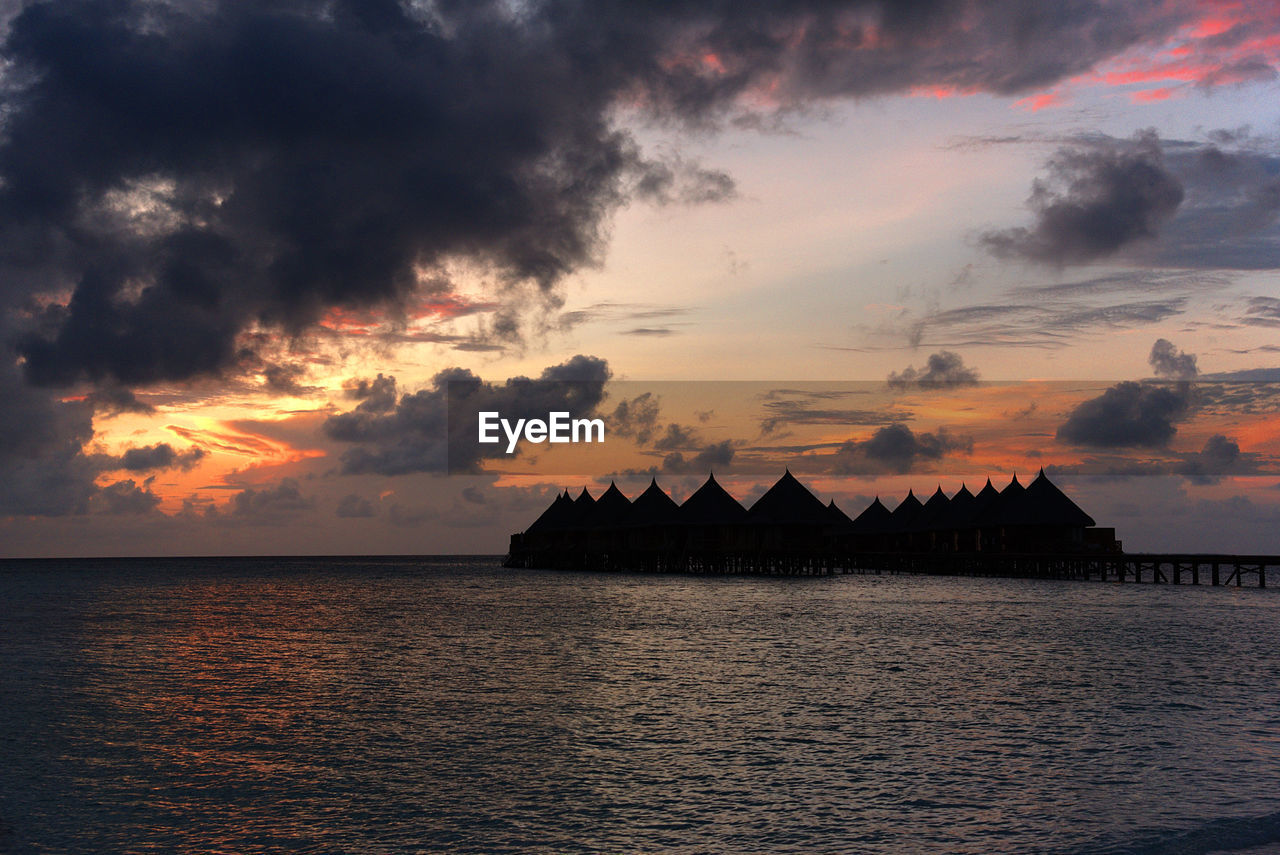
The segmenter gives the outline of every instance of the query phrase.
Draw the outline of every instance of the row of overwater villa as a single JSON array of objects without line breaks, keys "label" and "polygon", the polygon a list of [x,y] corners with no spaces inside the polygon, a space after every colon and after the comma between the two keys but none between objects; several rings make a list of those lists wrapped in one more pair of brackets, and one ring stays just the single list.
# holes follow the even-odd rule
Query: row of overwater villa
[{"label": "row of overwater villa", "polygon": [[788,471],[747,509],[712,477],[679,505],[653,481],[633,502],[613,483],[597,500],[585,489],[575,498],[563,492],[524,532],[513,534],[505,566],[528,568],[686,572],[803,574],[866,566],[893,556],[1073,555],[1120,552],[1113,528],[1102,528],[1042,472],[1025,488],[1015,477],[1000,491],[989,480],[975,495],[964,486],[950,497],[939,488],[923,503],[911,491],[892,511],[877,498],[852,519],[832,502],[824,503]]}]

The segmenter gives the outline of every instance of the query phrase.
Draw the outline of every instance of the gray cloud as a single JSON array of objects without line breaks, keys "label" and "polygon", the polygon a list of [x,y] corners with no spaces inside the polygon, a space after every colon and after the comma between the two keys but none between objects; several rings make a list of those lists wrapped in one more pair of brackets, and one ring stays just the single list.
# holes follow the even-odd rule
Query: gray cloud
[{"label": "gray cloud", "polygon": [[1100,396],[1078,404],[1057,431],[1057,439],[1076,445],[1099,447],[1157,447],[1167,445],[1177,432],[1175,423],[1188,415],[1190,408],[1189,392],[1185,384],[1170,386],[1124,381],[1109,388]]},{"label": "gray cloud", "polygon": [[149,513],[155,509],[161,500],[146,485],[139,487],[132,478],[112,483],[98,491],[91,501],[91,506],[96,512],[114,515],[139,515]]},{"label": "gray cloud", "polygon": [[1244,316],[1239,319],[1241,323],[1252,326],[1273,327],[1280,327],[1280,299],[1271,297],[1257,296],[1250,299]]},{"label": "gray cloud", "polygon": [[735,197],[737,192],[733,178],[723,171],[707,169],[679,158],[674,158],[667,161],[652,161],[643,164],[634,192],[637,197],[661,205],[679,203],[692,205],[726,201]]},{"label": "gray cloud", "polygon": [[831,406],[830,402],[846,399],[860,393],[846,390],[818,390],[777,388],[769,390],[763,397],[762,407],[767,415],[761,421],[761,432],[769,435],[788,425],[883,425],[893,421],[910,418],[910,413],[888,412],[882,409],[843,408]]},{"label": "gray cloud", "polygon": [[648,159],[617,121],[620,103],[648,118],[701,128],[744,116],[750,96],[766,91],[780,113],[826,99],[870,96],[930,85],[1007,94],[1052,85],[1144,41],[1160,41],[1195,17],[1195,9],[1158,4],[1040,6],[1008,0],[963,3],[787,2],[766,5],[555,0],[523,5],[494,0],[429,4],[311,0],[156,4],[142,0],[70,0],[26,5],[11,21],[3,47],[5,135],[0,144],[0,254],[6,302],[73,291],[69,300],[31,314],[18,344],[30,381],[62,386],[84,380],[129,387],[227,372],[244,358],[242,334],[253,327],[298,333],[329,310],[390,306],[449,287],[441,271],[455,259],[475,263],[511,289],[487,330],[498,343],[519,335],[518,293],[550,294],[566,275],[601,259],[611,213],[635,196],[693,202],[723,199],[733,191],[730,176],[685,161]]},{"label": "gray cloud", "polygon": [[930,355],[924,368],[919,369],[909,366],[901,372],[892,372],[886,380],[890,388],[900,390],[915,388],[922,389],[942,389],[976,385],[978,381],[978,374],[976,370],[964,365],[963,359],[958,353],[943,350]]},{"label": "gray cloud", "polygon": [[482,460],[490,458],[506,459],[505,444],[481,445],[477,437],[477,412],[494,410],[507,419],[545,418],[552,411],[568,411],[575,418],[593,415],[604,397],[604,386],[610,375],[606,361],[581,354],[561,364],[545,369],[538,378],[516,377],[499,384],[486,382],[464,369],[449,369],[435,374],[430,387],[395,399],[394,378],[380,378],[355,389],[366,396],[353,410],[328,418],[322,428],[327,437],[353,446],[342,454],[342,471],[347,474],[372,473],[397,476],[417,472],[478,471]]},{"label": "gray cloud", "polygon": [[1049,162],[1049,181],[1035,180],[1028,204],[1037,218],[1033,228],[1016,228],[983,234],[982,242],[993,254],[1058,265],[1088,262],[1109,256],[1135,241],[1155,238],[1162,224],[1173,216],[1185,197],[1181,182],[1166,168],[1160,143],[1153,130],[1139,133],[1130,143],[1060,149]]},{"label": "gray cloud", "polygon": [[730,440],[708,445],[689,457],[679,451],[670,453],[665,456],[659,471],[670,474],[703,474],[715,471],[729,471],[736,452]]},{"label": "gray cloud", "polygon": [[1115,255],[1140,264],[1170,268],[1248,270],[1280,268],[1280,157],[1275,154],[1274,142],[1231,132],[1209,132],[1210,141],[1159,140],[1153,131],[1145,131],[1128,140],[1099,136],[1069,138],[1049,163],[1047,180],[1035,180],[1029,204],[1037,217],[1034,227],[986,232],[980,242],[995,255],[1058,265],[1082,263]]},{"label": "gray cloud", "polygon": [[315,498],[303,495],[298,480],[291,478],[283,478],[275,487],[247,488],[234,495],[231,502],[231,510],[234,517],[260,522],[272,522],[312,510],[316,506]]},{"label": "gray cloud", "polygon": [[348,494],[341,499],[336,509],[336,516],[343,518],[373,518],[376,514],[373,506],[370,501],[356,494]]},{"label": "gray cloud", "polygon": [[204,449],[196,446],[191,447],[179,453],[167,443],[159,443],[153,446],[128,448],[119,459],[119,467],[132,472],[143,472],[154,470],[176,468],[186,471],[191,469],[204,458],[206,453]]},{"label": "gray cloud", "polygon": [[894,424],[879,429],[869,439],[862,441],[849,440],[836,448],[830,471],[834,474],[904,474],[915,470],[919,464],[937,461],[948,455],[969,453],[972,449],[972,438],[953,435],[942,427],[933,433],[925,432],[916,433],[904,424]]},{"label": "gray cloud", "polygon": [[1190,456],[1175,470],[1199,483],[1212,483],[1217,481],[1220,476],[1232,473],[1239,468],[1242,461],[1241,451],[1236,441],[1222,434],[1215,434],[1206,441],[1201,451]]},{"label": "gray cloud", "polygon": [[907,337],[913,346],[924,344],[935,346],[996,346],[1057,348],[1069,345],[1082,333],[1099,329],[1130,329],[1135,326],[1157,323],[1185,312],[1187,297],[1171,296],[1164,299],[1088,304],[1071,299],[979,304],[933,312],[911,323]]},{"label": "gray cloud", "polygon": [[620,401],[607,419],[610,431],[618,436],[635,439],[640,444],[648,444],[655,433],[660,415],[660,401],[652,392],[646,392],[632,398]]},{"label": "gray cloud", "polygon": [[92,405],[86,402],[64,402],[24,384],[14,365],[0,363],[0,463],[0,514],[25,516],[56,516],[87,511],[89,499],[97,490],[94,480],[100,470],[82,451],[83,445],[93,437]]},{"label": "gray cloud", "polygon": [[682,425],[674,422],[668,424],[665,431],[653,441],[653,449],[660,451],[687,450],[695,448],[699,442],[698,430],[690,426]]},{"label": "gray cloud", "polygon": [[1157,377],[1181,380],[1192,380],[1198,375],[1197,358],[1194,354],[1190,354],[1180,351],[1168,340],[1161,338],[1155,342],[1149,356],[1149,362],[1154,370]]}]

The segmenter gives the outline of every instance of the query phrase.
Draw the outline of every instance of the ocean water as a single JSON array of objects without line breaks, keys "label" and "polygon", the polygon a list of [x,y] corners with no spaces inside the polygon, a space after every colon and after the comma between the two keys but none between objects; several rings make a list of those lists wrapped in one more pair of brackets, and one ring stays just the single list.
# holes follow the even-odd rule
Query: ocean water
[{"label": "ocean water", "polygon": [[0,563],[0,852],[990,853],[1280,853],[1280,591],[993,579],[868,576],[786,579],[605,575],[502,570],[493,559],[192,560]]}]

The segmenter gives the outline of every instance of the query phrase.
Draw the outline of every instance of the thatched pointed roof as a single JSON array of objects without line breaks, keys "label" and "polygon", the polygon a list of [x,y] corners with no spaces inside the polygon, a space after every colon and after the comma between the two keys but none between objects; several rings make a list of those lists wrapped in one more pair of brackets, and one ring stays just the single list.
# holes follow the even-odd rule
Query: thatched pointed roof
[{"label": "thatched pointed roof", "polygon": [[828,502],[827,508],[828,522],[840,528],[847,528],[852,525],[852,520],[846,513],[835,504],[834,499]]},{"label": "thatched pointed roof", "polygon": [[913,530],[930,530],[936,528],[938,520],[944,515],[949,505],[949,499],[938,484],[936,491],[922,507],[920,511],[911,521],[910,526]]},{"label": "thatched pointed roof", "polygon": [[892,523],[892,513],[883,505],[877,495],[870,505],[859,514],[853,521],[853,530],[860,533],[879,533],[887,531]]},{"label": "thatched pointed roof", "polygon": [[568,506],[562,525],[566,527],[578,527],[588,524],[595,501],[585,486],[579,496]]},{"label": "thatched pointed roof", "polygon": [[610,486],[595,502],[591,512],[587,518],[589,524],[600,526],[615,526],[621,523],[628,514],[631,506],[630,500],[617,488],[616,483],[611,482]]},{"label": "thatched pointed roof", "polygon": [[993,485],[989,476],[984,487],[975,495],[973,509],[967,525],[972,526],[977,524],[979,519],[985,514],[987,510],[998,498],[1000,493]]},{"label": "thatched pointed roof", "polygon": [[923,505],[914,495],[913,490],[909,490],[907,497],[895,508],[891,515],[890,529],[896,531],[902,531],[908,528],[922,509]]},{"label": "thatched pointed roof", "polygon": [[1041,467],[1039,474],[1025,490],[1024,506],[1025,512],[1025,524],[1038,525],[1054,525],[1088,527],[1095,526],[1095,521],[1055,485],[1050,481]]},{"label": "thatched pointed roof", "polygon": [[630,510],[624,522],[629,525],[643,526],[648,525],[659,525],[674,522],[677,518],[678,506],[670,496],[657,485],[655,477],[651,483],[631,504]]},{"label": "thatched pointed roof", "polygon": [[951,497],[946,510],[935,522],[937,530],[954,530],[969,527],[976,509],[976,498],[962,482],[961,488]]},{"label": "thatched pointed roof", "polygon": [[564,526],[572,512],[573,501],[566,492],[557,494],[554,500],[534,522],[526,529],[526,533],[556,530]]},{"label": "thatched pointed roof", "polygon": [[1020,525],[1023,518],[1023,505],[1026,489],[1019,481],[1015,472],[1010,482],[999,494],[975,515],[975,523],[981,526]]},{"label": "thatched pointed roof", "polygon": [[713,473],[702,486],[685,500],[679,509],[678,520],[683,523],[694,525],[723,525],[739,523],[746,519],[747,513],[740,503],[729,494],[714,478]]},{"label": "thatched pointed roof", "polygon": [[787,469],[779,480],[754,503],[749,512],[751,522],[780,525],[830,525],[830,513],[817,497],[794,477]]}]

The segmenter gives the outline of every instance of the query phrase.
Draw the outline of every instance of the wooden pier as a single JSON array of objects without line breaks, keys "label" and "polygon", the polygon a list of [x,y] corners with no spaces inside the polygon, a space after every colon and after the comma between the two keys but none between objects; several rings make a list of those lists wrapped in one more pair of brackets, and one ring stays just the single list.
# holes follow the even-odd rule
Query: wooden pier
[{"label": "wooden pier", "polygon": [[507,566],[609,572],[687,573],[701,575],[821,576],[852,574],[899,574],[1093,580],[1118,583],[1179,584],[1267,588],[1267,571],[1280,572],[1280,556],[1176,553],[941,553],[863,552],[831,553],[690,551],[661,554],[627,553],[621,554],[568,552],[526,556],[519,562],[508,560]]},{"label": "wooden pier", "polygon": [[1267,587],[1267,568],[1280,568],[1280,556],[1207,553],[1125,553],[1113,528],[1101,527],[1049,479],[1043,469],[1026,488],[1015,477],[1000,491],[989,481],[976,495],[963,487],[949,498],[940,487],[923,503],[910,492],[891,512],[877,498],[852,520],[832,502],[825,504],[788,471],[747,510],[711,476],[679,506],[654,480],[633,502],[613,482],[597,500],[584,488],[576,500],[565,491],[523,532],[513,533],[504,566],[516,568],[716,575],[825,576],[848,574],[905,574],[1095,580],[1118,583]]},{"label": "wooden pier", "polygon": [[851,555],[838,572],[869,573],[910,573],[932,575],[956,575],[1095,580],[1122,583],[1183,584],[1267,588],[1267,568],[1280,568],[1280,555],[1197,554],[1189,553],[1125,553],[1103,554],[1073,553],[980,553],[940,555],[893,553]]}]

